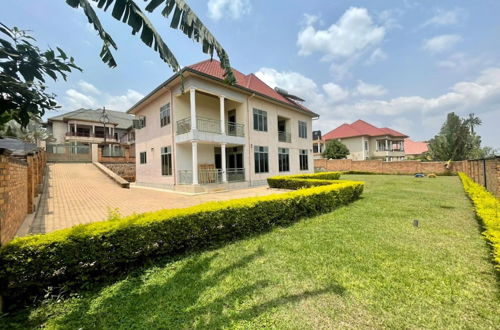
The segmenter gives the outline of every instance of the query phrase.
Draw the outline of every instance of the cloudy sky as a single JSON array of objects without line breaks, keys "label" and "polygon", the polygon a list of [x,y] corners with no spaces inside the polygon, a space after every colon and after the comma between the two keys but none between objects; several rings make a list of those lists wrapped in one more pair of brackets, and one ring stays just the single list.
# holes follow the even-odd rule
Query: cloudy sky
[{"label": "cloudy sky", "polygon": [[[306,105],[322,116],[312,125],[325,133],[341,124],[361,118],[379,126],[387,126],[406,133],[416,140],[428,139],[437,133],[447,113],[453,111],[463,116],[474,111],[484,122],[478,130],[484,145],[500,148],[500,19],[500,0],[435,0],[297,1],[228,0],[189,0],[190,5],[228,51],[233,66],[244,73],[253,72],[273,87],[280,86],[306,99]],[[31,30],[42,48],[59,46],[74,57],[84,71],[73,73],[68,81],[49,84],[65,112],[80,107],[106,107],[123,111],[173,74],[153,51],[144,46],[138,38],[131,35],[127,26],[116,21],[109,14],[98,11],[105,26],[118,44],[116,56],[118,67],[111,70],[99,60],[100,41],[80,10],[74,10],[61,1],[18,0],[15,5],[3,10],[0,19],[5,24]],[[200,50],[200,46],[187,39],[178,31],[172,30],[158,12],[152,15],[152,20],[183,66],[208,58]]]}]

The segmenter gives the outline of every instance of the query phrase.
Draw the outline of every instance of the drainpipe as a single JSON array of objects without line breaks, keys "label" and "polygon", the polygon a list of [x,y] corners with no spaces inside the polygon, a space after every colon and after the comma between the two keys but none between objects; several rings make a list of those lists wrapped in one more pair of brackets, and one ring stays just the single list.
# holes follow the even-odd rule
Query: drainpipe
[{"label": "drainpipe", "polygon": [[250,163],[252,148],[252,146],[250,138],[250,110],[249,103],[251,98],[255,97],[255,93],[251,93],[253,94],[247,98],[247,126],[248,146],[248,170],[249,176],[248,174],[249,185],[252,186],[251,173],[251,169],[252,167]]}]

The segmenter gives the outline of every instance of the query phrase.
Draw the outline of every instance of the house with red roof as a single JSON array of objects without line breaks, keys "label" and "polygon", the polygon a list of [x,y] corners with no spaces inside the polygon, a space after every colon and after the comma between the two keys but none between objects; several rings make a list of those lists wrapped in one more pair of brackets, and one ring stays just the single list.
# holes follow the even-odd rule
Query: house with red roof
[{"label": "house with red roof", "polygon": [[136,185],[193,192],[202,192],[251,186],[265,183],[268,176],[283,174],[309,173],[313,171],[312,146],[312,119],[319,116],[303,105],[300,97],[292,95],[280,88],[273,89],[253,74],[245,74],[233,69],[237,84],[229,85],[224,82],[224,71],[217,60],[208,60],[185,67],[161,84],[126,112],[136,115],[134,123],[136,150]]},{"label": "house with red roof", "polygon": [[390,128],[379,128],[363,120],[358,120],[350,124],[343,124],[329,132],[317,140],[313,141],[313,150],[316,154],[322,152],[327,141],[335,139],[340,141],[347,146],[350,152],[347,158],[357,160],[380,159],[386,161],[405,160],[405,150],[404,139],[409,136]]},{"label": "house with red roof", "polygon": [[420,142],[411,140],[410,138],[406,138],[404,141],[404,145],[406,157],[408,159],[414,159],[428,151],[428,143],[424,141]]}]

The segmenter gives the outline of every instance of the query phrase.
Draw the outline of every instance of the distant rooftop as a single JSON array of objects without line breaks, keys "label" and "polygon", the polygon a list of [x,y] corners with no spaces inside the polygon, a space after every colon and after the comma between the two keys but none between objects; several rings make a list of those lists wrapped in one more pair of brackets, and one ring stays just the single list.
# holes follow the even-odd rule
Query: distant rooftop
[{"label": "distant rooftop", "polygon": [[336,128],[323,136],[323,140],[327,140],[334,139],[354,137],[361,136],[389,136],[403,138],[409,137],[402,133],[397,131],[390,128],[379,128],[362,120],[358,120],[350,124],[344,124]]},{"label": "distant rooftop", "polygon": [[[48,118],[48,121],[60,121],[77,120],[95,122],[99,122],[102,114],[102,109],[90,109],[80,108],[80,109],[61,114],[53,117]],[[134,115],[129,114],[125,112],[110,110],[105,109],[111,124],[115,124],[117,128],[127,129],[132,126],[132,120],[134,119]]]},{"label": "distant rooftop", "polygon": [[414,141],[408,138],[404,140],[404,149],[406,154],[411,155],[419,155],[423,153],[428,151],[428,143],[426,142],[420,142]]},{"label": "distant rooftop", "polygon": [[24,156],[30,153],[34,152],[39,149],[38,148],[36,144],[28,142],[13,138],[0,138],[0,149],[6,149],[10,151],[11,151],[13,156]]}]

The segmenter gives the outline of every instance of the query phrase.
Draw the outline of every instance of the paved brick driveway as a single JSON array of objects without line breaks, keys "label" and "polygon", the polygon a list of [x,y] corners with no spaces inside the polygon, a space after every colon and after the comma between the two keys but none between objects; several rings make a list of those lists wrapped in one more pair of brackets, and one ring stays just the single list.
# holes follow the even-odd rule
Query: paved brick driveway
[{"label": "paved brick driveway", "polygon": [[107,219],[110,209],[118,209],[121,215],[129,215],[135,212],[139,213],[169,208],[181,208],[199,204],[204,202],[265,195],[278,192],[266,187],[250,188],[227,192],[198,195],[186,195],[139,188],[123,189],[101,172],[93,164],[76,164],[57,163],[48,165],[48,180],[46,188],[42,194],[39,207],[29,233],[44,233],[73,226]]}]

